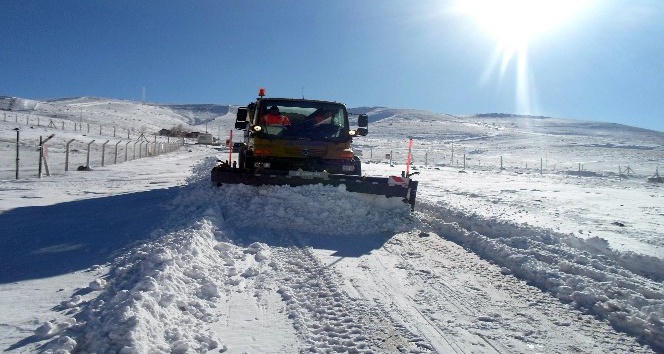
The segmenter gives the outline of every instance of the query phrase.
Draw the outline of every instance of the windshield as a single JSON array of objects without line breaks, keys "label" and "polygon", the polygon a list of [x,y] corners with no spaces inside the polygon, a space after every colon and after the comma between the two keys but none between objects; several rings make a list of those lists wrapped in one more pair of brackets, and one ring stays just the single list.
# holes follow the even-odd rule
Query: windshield
[{"label": "windshield", "polygon": [[344,140],[349,138],[347,114],[345,108],[342,104],[327,102],[288,100],[263,100],[259,106],[255,116],[255,124],[261,126],[261,134],[269,138],[303,138],[315,140]]}]

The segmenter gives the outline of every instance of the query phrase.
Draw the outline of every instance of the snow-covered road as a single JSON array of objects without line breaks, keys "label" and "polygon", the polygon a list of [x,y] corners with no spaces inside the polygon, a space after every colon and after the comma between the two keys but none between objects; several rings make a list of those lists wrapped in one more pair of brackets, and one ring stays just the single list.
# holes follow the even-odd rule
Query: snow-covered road
[{"label": "snow-covered road", "polygon": [[[37,182],[8,198],[14,203],[24,203],[25,208],[11,209],[0,215],[4,224],[28,209],[42,216],[42,222],[54,229],[34,246],[71,267],[57,267],[52,277],[30,280],[36,263],[2,263],[24,271],[0,286],[3,312],[17,315],[1,320],[0,344],[7,353],[42,352],[202,353],[211,352],[239,353],[330,352],[368,353],[379,352],[440,353],[651,353],[662,349],[662,281],[629,268],[617,255],[592,250],[590,242],[546,230],[489,219],[426,200],[427,190],[421,190],[422,201],[413,215],[401,201],[346,192],[343,188],[315,186],[296,188],[281,187],[213,186],[207,181],[214,159],[206,158],[210,151],[199,146],[179,153],[107,168],[82,179],[61,178]],[[105,200],[107,214],[87,222],[88,237],[57,228],[62,214],[52,213],[66,200],[69,215],[83,217]],[[16,225],[3,240],[3,247],[26,235]],[[140,243],[109,242],[107,235],[118,236],[134,228],[128,237]],[[93,264],[89,256],[103,244],[103,257]],[[54,184],[78,188],[69,192],[49,190]],[[154,210],[147,219],[126,214]],[[23,243],[26,254],[35,254],[30,244]],[[21,195],[43,196],[38,203]],[[127,223],[118,232],[116,221]],[[27,316],[33,306],[41,310]]]}]

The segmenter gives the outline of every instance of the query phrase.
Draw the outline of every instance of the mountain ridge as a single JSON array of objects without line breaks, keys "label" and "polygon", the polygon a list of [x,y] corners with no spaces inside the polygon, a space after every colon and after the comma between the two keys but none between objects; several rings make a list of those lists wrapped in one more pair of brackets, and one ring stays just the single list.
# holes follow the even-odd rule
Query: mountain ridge
[{"label": "mountain ridge", "polygon": [[[231,104],[193,103],[164,104],[90,96],[46,99],[42,100],[28,99],[12,96],[0,96],[0,112],[11,112],[25,114],[39,115],[52,118],[101,124],[109,124],[99,116],[100,112],[106,112],[111,116],[115,115],[121,120],[125,120],[113,106],[119,105],[132,108],[130,112],[160,117],[157,121],[145,122],[146,126],[152,126],[155,130],[170,128],[175,125],[184,124],[190,127],[203,126],[210,123],[217,124],[220,118],[227,119],[240,105]],[[403,118],[410,113],[413,117],[425,116],[431,119],[437,119],[462,123],[468,123],[474,120],[483,124],[491,124],[501,120],[525,121],[530,120],[555,124],[559,127],[569,126],[577,128],[582,127],[590,129],[629,130],[633,132],[639,132],[658,135],[663,133],[655,130],[622,124],[589,120],[497,112],[493,113],[478,113],[458,115],[405,108],[392,108],[381,106],[363,106],[348,108],[350,115],[369,114],[370,122],[374,123],[396,117]],[[92,107],[98,108],[96,114],[92,114]]]}]

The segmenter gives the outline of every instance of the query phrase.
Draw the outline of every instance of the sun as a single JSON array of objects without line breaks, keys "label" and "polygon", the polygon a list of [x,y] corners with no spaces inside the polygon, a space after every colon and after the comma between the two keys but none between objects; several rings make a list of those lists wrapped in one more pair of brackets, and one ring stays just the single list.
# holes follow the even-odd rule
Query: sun
[{"label": "sun", "polygon": [[477,24],[498,40],[504,47],[516,47],[526,45],[539,36],[563,25],[583,9],[588,1],[580,0],[459,0],[459,10],[474,19]]},{"label": "sun", "polygon": [[589,7],[591,2],[596,0],[457,0],[457,11],[467,16],[496,41],[496,47],[495,54],[488,65],[483,77],[483,82],[500,66],[499,75],[502,79],[510,63],[515,62],[517,91],[516,96],[517,109],[523,113],[531,114],[533,109],[534,84],[528,65],[528,46],[542,37],[546,34],[550,34],[572,22],[576,17]]}]

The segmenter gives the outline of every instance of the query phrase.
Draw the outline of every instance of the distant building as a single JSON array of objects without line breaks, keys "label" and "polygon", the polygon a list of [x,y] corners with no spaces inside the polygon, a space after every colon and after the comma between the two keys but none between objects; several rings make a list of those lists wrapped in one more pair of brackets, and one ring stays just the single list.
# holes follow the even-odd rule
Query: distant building
[{"label": "distant building", "polygon": [[12,97],[4,96],[0,96],[0,110],[11,110],[12,105],[14,101],[14,98]]},{"label": "distant building", "polygon": [[214,140],[212,135],[210,134],[199,134],[198,137],[198,144],[213,144]]}]

